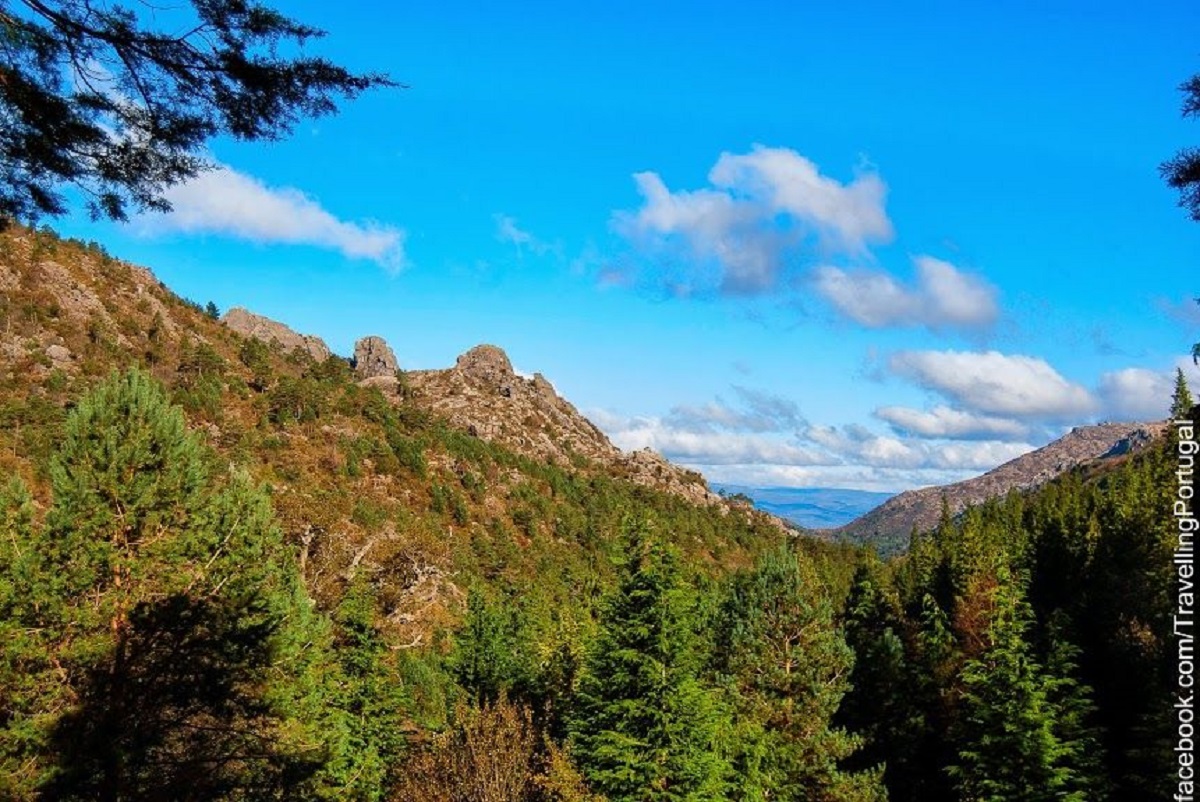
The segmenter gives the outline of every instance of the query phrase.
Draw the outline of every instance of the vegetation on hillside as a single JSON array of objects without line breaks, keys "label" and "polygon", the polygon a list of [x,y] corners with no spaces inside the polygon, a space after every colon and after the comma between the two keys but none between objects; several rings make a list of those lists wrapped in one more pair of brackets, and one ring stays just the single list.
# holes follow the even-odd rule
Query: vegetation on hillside
[{"label": "vegetation on hillside", "polygon": [[787,535],[753,515],[688,502],[608,474],[584,459],[567,467],[536,462],[452,427],[407,397],[356,384],[345,359],[321,362],[228,332],[198,305],[177,299],[144,273],[85,246],[19,230],[1,242],[0,463],[11,478],[0,495],[0,796],[21,800],[52,799],[662,800],[1136,800],[1161,797],[1169,779],[1174,451],[1163,443],[1096,475],[1068,474],[1030,495],[1012,495],[943,520],[897,559]]}]

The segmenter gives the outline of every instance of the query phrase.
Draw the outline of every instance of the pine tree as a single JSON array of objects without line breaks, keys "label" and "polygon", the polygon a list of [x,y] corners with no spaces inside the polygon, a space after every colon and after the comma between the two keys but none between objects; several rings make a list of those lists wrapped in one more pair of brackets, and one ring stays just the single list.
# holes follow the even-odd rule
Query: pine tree
[{"label": "pine tree", "polygon": [[524,684],[517,633],[517,622],[511,606],[489,602],[480,589],[472,588],[468,594],[466,619],[456,638],[456,648],[451,660],[451,667],[457,681],[468,693],[474,703],[493,702],[503,693],[511,692],[515,686]]},{"label": "pine tree", "polygon": [[[306,599],[265,495],[241,476],[215,476],[206,453],[157,383],[136,371],[106,380],[73,410],[50,471],[54,501],[43,526],[30,533],[17,563],[37,602],[8,605],[22,631],[37,633],[38,649],[15,653],[37,688],[36,710],[3,723],[8,734],[37,721],[38,782],[52,799],[222,799],[248,794],[261,799],[301,794],[329,754],[337,751],[324,700],[330,669],[328,627]],[[6,664],[15,657],[11,643],[3,643]]]},{"label": "pine tree", "polygon": [[1080,650],[1070,639],[1072,627],[1066,615],[1060,612],[1053,616],[1048,628],[1049,652],[1046,662],[1047,698],[1054,712],[1053,732],[1063,748],[1059,762],[1068,775],[1059,799],[1081,802],[1100,802],[1107,797],[1109,788],[1105,775],[1106,761],[1099,730],[1095,724],[1096,709],[1091,688],[1078,679],[1078,662]]},{"label": "pine tree", "polygon": [[717,644],[718,672],[730,678],[740,727],[743,733],[742,775],[737,798],[748,800],[871,800],[885,797],[878,771],[843,772],[838,765],[858,748],[860,741],[831,722],[849,686],[847,678],[853,664],[853,654],[834,625],[832,606],[810,563],[789,550],[783,549],[766,555],[752,571],[734,577],[722,614]]},{"label": "pine tree", "polygon": [[688,592],[680,576],[676,556],[648,531],[646,523],[627,524],[626,555],[616,592],[608,600],[601,617],[602,631],[588,659],[569,725],[579,766],[593,788],[613,802],[710,802],[723,798],[728,765],[720,750],[721,713],[711,693],[698,680]]},{"label": "pine tree", "polygon": [[6,487],[0,488],[0,798],[18,800],[32,799],[44,769],[39,760],[50,707],[47,701],[55,698],[56,680],[40,669],[44,667],[45,640],[37,629],[28,625],[35,610],[47,600],[43,588],[31,580],[31,560],[35,529],[33,500],[26,485],[14,476]]},{"label": "pine tree", "polygon": [[963,799],[981,802],[1046,802],[1059,799],[1080,800],[1084,797],[1070,795],[1071,769],[1064,763],[1071,755],[1056,733],[1055,708],[1050,696],[1052,686],[1034,658],[1026,638],[1032,618],[1018,581],[1002,566],[992,587],[992,618],[984,651],[976,658],[967,661],[961,673],[963,692],[961,716],[955,734],[959,746],[957,763],[949,768]]},{"label": "pine tree", "polygon": [[1177,367],[1175,383],[1170,411],[1171,420],[1178,420],[1189,418],[1194,402],[1182,369]]},{"label": "pine tree", "polygon": [[411,705],[407,691],[395,664],[395,652],[390,649],[375,626],[375,594],[367,582],[356,576],[334,614],[336,654],[340,672],[332,702],[344,716],[339,722],[345,725],[344,748],[324,769],[329,785],[336,790],[336,799],[372,802],[382,799],[395,784],[397,771],[405,748],[404,720]]},{"label": "pine tree", "polygon": [[917,799],[924,797],[924,781],[916,759],[927,730],[924,717],[918,705],[920,687],[903,640],[903,627],[898,602],[893,599],[883,581],[880,566],[865,562],[857,571],[845,606],[844,621],[845,638],[855,655],[853,668],[849,676],[850,689],[843,700],[835,721],[864,740],[864,747],[846,762],[846,766],[862,768],[885,765],[884,778],[891,800]]}]

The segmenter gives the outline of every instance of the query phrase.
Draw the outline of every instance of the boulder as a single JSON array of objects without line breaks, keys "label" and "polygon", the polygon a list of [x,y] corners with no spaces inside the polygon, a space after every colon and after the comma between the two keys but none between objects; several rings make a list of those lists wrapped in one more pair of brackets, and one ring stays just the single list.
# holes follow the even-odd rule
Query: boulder
[{"label": "boulder", "polygon": [[394,377],[399,368],[398,362],[391,348],[382,337],[372,335],[359,339],[355,345],[352,363],[355,373],[360,380],[378,377]]},{"label": "boulder", "polygon": [[60,344],[52,344],[46,348],[46,354],[52,362],[55,367],[60,368],[70,363],[73,358],[71,353],[67,348]]},{"label": "boulder", "polygon": [[511,396],[511,389],[516,377],[511,363],[505,352],[497,346],[485,344],[474,347],[457,358],[456,369],[467,378],[486,385],[507,396]]}]

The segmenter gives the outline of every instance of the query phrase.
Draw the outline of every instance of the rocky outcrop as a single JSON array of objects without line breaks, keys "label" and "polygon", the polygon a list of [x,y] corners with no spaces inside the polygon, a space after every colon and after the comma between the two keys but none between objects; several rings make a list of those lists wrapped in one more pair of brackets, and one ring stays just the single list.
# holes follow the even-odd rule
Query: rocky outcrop
[{"label": "rocky outcrop", "polygon": [[1038,487],[1066,472],[1079,467],[1098,466],[1142,449],[1165,434],[1166,423],[1104,423],[1096,425],[1077,427],[1056,441],[1004,464],[978,477],[949,485],[909,491],[899,494],[865,515],[838,529],[823,530],[841,539],[889,545],[889,551],[904,547],[911,530],[926,531],[935,527],[940,518],[944,498],[952,516],[973,505],[1004,496],[1014,490],[1022,491]]},{"label": "rocky outcrop", "polygon": [[249,311],[241,307],[234,307],[227,311],[221,320],[227,327],[241,335],[254,338],[269,343],[275,342],[287,352],[298,350],[306,351],[316,362],[321,362],[331,357],[331,351],[322,339],[316,336],[297,333],[286,325]]},{"label": "rocky outcrop", "polygon": [[415,400],[460,428],[484,439],[501,443],[528,456],[569,466],[576,457],[605,462],[613,460],[620,454],[603,433],[556,393],[544,377],[525,378],[515,372],[508,357],[502,349],[493,345],[480,345],[459,356],[454,367],[447,370],[409,371],[406,376]]},{"label": "rocky outcrop", "polygon": [[675,465],[649,447],[622,454],[618,460],[628,478],[639,484],[657,488],[681,497],[695,504],[714,505],[724,503],[724,499],[710,490],[702,475]]},{"label": "rocky outcrop", "polygon": [[413,371],[406,374],[415,402],[449,419],[452,424],[482,439],[497,442],[529,457],[571,467],[584,459],[640,484],[668,492],[700,504],[724,504],[720,496],[711,492],[700,474],[676,466],[648,448],[626,454],[612,444],[604,433],[557,393],[552,383],[539,373],[527,378],[516,373],[506,352],[494,345],[479,345],[459,356],[453,369]]},{"label": "rocky outcrop", "polygon": [[381,377],[394,377],[400,367],[393,351],[383,338],[378,336],[367,336],[358,340],[355,345],[352,363],[355,373],[359,379],[369,379]]}]

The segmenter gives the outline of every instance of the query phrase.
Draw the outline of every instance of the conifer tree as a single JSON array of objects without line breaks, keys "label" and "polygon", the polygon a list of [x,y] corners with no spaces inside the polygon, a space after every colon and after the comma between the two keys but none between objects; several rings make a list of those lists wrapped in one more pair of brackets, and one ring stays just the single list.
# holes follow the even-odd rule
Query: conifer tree
[{"label": "conifer tree", "polygon": [[987,632],[987,646],[981,654],[964,665],[961,675],[963,694],[961,716],[957,728],[958,758],[950,770],[962,799],[984,802],[1047,802],[1060,799],[1084,800],[1071,789],[1072,771],[1066,764],[1072,753],[1057,736],[1054,704],[1050,697],[1052,686],[1036,661],[1027,640],[1032,614],[1022,596],[1020,585],[1005,566],[1000,568],[993,588],[993,616]]},{"label": "conifer tree", "polygon": [[38,668],[44,665],[44,640],[38,631],[28,625],[33,613],[45,600],[44,589],[32,580],[30,554],[34,541],[34,504],[29,490],[19,478],[13,476],[6,487],[0,488],[0,798],[18,800],[31,799],[42,773],[39,757],[49,712],[48,700],[54,697],[56,681]]},{"label": "conifer tree", "polygon": [[375,625],[375,592],[365,580],[355,577],[334,614],[336,655],[340,670],[338,689],[334,697],[336,708],[343,713],[345,747],[323,770],[338,799],[372,802],[383,799],[396,782],[398,769],[405,746],[403,725],[406,713],[411,706],[407,691],[395,664],[395,652],[389,649]]},{"label": "conifer tree", "polygon": [[810,563],[786,548],[765,555],[754,570],[734,577],[722,614],[717,647],[719,671],[731,679],[740,728],[751,737],[742,738],[742,745],[756,754],[742,756],[743,771],[736,798],[748,800],[871,800],[885,797],[878,771],[846,772],[838,764],[852,754],[861,742],[831,722],[849,686],[847,678],[853,663],[853,654],[834,625],[832,606]]},{"label": "conifer tree", "polygon": [[468,593],[466,618],[457,638],[456,649],[451,661],[452,670],[458,682],[468,693],[475,703],[491,702],[523,683],[517,633],[517,623],[510,607],[489,602],[480,589],[472,588]]},{"label": "conifer tree", "polygon": [[711,802],[722,799],[729,766],[720,749],[721,712],[712,695],[698,680],[689,595],[681,578],[675,554],[650,533],[646,523],[627,524],[625,559],[615,593],[609,598],[601,616],[602,631],[590,655],[569,724],[579,766],[594,790],[601,792],[611,802]]},{"label": "conifer tree", "polygon": [[926,730],[924,718],[918,706],[920,688],[902,638],[903,628],[898,602],[890,595],[882,579],[880,566],[865,562],[858,568],[845,606],[844,623],[845,638],[855,655],[853,668],[849,676],[849,689],[834,721],[864,739],[864,747],[845,764],[854,767],[886,766],[884,777],[891,800],[922,798],[925,785],[916,761]]},{"label": "conifer tree", "polygon": [[1066,615],[1060,611],[1052,617],[1048,630],[1049,652],[1046,660],[1047,698],[1054,712],[1053,733],[1062,745],[1061,765],[1068,775],[1060,799],[1099,802],[1107,797],[1109,789],[1105,776],[1106,761],[1099,730],[1095,723],[1096,709],[1091,688],[1077,678],[1080,649],[1070,640],[1072,627]]},{"label": "conifer tree", "polygon": [[1170,411],[1170,416],[1172,420],[1186,419],[1190,416],[1194,401],[1182,369],[1177,367],[1175,383]]},{"label": "conifer tree", "polygon": [[[54,501],[43,526],[32,532],[17,561],[22,575],[37,592],[36,603],[7,604],[21,631],[37,633],[38,648],[14,653],[38,690],[35,711],[2,723],[8,736],[36,720],[37,782],[52,799],[224,799],[249,795],[263,800],[315,791],[315,770],[337,749],[325,697],[330,673],[328,628],[305,597],[265,496],[242,476],[215,477],[204,450],[154,380],[135,371],[105,381],[73,410],[50,471]],[[0,644],[6,663],[15,658],[10,643]]]}]

